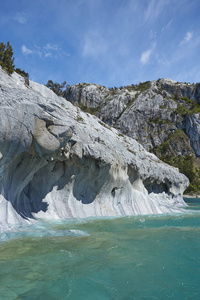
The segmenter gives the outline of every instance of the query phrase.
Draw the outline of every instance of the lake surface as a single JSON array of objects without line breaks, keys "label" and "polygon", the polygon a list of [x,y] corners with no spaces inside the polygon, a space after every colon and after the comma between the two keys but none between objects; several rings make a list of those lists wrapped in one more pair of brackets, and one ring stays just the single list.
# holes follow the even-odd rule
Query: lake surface
[{"label": "lake surface", "polygon": [[135,217],[70,220],[51,223],[46,222],[27,227],[19,227],[18,231],[0,234],[0,299],[34,300],[69,299],[93,300],[116,299],[124,300],[129,299],[189,299],[193,300],[200,299],[200,199],[186,199],[193,212],[188,210],[183,214],[155,216],[143,216]]}]

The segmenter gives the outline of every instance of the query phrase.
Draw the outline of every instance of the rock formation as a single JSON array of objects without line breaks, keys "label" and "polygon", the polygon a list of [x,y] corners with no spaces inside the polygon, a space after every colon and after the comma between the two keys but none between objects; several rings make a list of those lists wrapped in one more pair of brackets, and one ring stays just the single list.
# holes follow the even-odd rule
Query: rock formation
[{"label": "rock formation", "polygon": [[160,158],[166,162],[171,163],[180,167],[185,164],[188,156],[191,157],[191,161],[194,166],[192,176],[186,171],[196,190],[200,185],[200,89],[200,84],[195,84],[181,83],[167,79],[160,79],[156,81],[141,83],[137,85],[131,85],[124,87],[109,89],[100,85],[88,84],[83,83],[69,87],[65,92],[65,98],[71,102],[77,105],[83,110],[94,114],[106,123],[111,125],[117,129],[123,134],[135,139],[144,146],[145,149],[154,153]]},{"label": "rock formation", "polygon": [[[176,169],[162,162],[153,154],[149,153],[139,144],[135,140],[123,135],[115,129],[107,125],[96,117],[82,111],[63,98],[57,96],[50,90],[44,86],[30,81],[29,86],[25,85],[22,77],[15,73],[11,77],[0,69],[0,205],[0,215],[1,231],[11,224],[29,222],[38,218],[53,219],[76,217],[151,214],[180,211],[185,204],[182,198],[182,193],[188,185],[188,179]],[[99,100],[98,96],[91,98],[95,108]],[[124,99],[124,103],[119,104],[119,112],[127,103]]]}]

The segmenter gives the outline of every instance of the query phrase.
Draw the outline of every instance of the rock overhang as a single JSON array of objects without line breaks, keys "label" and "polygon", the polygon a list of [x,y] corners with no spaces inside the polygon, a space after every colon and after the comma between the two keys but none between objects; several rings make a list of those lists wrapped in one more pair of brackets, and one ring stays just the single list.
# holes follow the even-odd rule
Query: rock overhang
[{"label": "rock overhang", "polygon": [[[11,78],[0,69],[1,96],[5,101],[0,103],[1,121],[1,132],[0,149],[1,153],[0,164],[1,179],[0,186],[2,212],[0,216],[5,223],[9,223],[29,220],[40,217],[45,218],[56,218],[79,217],[107,215],[128,215],[179,211],[179,206],[185,205],[182,199],[182,193],[188,185],[188,179],[176,169],[163,163],[155,156],[149,153],[133,139],[123,136],[115,129],[106,125],[97,118],[85,113],[62,98],[58,97],[46,87],[30,81],[30,87],[25,87],[21,76],[14,74]],[[177,199],[173,201],[168,206],[167,201],[172,198]],[[9,213],[6,217],[4,213],[9,206]],[[157,195],[160,195],[162,205],[160,204]],[[178,205],[174,204],[178,199]]]}]

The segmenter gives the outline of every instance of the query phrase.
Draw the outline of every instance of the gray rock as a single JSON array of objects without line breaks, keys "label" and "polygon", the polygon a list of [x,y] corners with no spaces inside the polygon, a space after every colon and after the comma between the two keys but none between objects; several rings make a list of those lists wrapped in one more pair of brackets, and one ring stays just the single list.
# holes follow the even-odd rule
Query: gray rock
[{"label": "gray rock", "polygon": [[199,104],[200,102],[200,84],[192,85],[194,84],[185,83],[181,83],[167,79],[161,79],[157,81],[159,87],[167,91],[168,93],[180,96],[181,97],[189,97],[187,98],[197,101]]},{"label": "gray rock", "polygon": [[186,132],[190,139],[192,148],[193,148],[196,154],[196,155],[200,157],[200,113],[196,113],[198,114],[193,114],[192,116],[187,118],[186,123]]},{"label": "gray rock", "polygon": [[[57,96],[50,90],[44,86],[30,81],[29,88],[24,84],[24,80],[16,73],[10,76],[0,69],[0,198],[0,230],[4,230],[11,224],[31,222],[38,218],[53,219],[76,217],[154,214],[181,211],[181,207],[186,206],[181,195],[188,185],[188,179],[176,169],[163,163],[154,155],[149,153],[133,139],[123,136],[115,129],[108,126],[96,117],[82,111],[63,98]],[[157,107],[152,104],[148,104],[152,107],[152,116],[157,111]],[[137,104],[138,112],[144,110],[145,106]],[[97,97],[93,97],[93,105],[101,100]],[[122,107],[128,103],[124,100]]]},{"label": "gray rock", "polygon": [[[190,145],[196,156],[200,156],[199,138],[200,132],[197,120],[194,113],[192,117],[182,114],[179,110],[180,107],[189,111],[192,104],[188,104],[182,97],[186,97],[200,103],[200,84],[195,84],[180,83],[167,79],[161,79],[147,83],[144,90],[144,86],[130,86],[118,89],[109,89],[91,84],[81,84],[70,87],[70,92],[65,94],[67,100],[78,105],[82,108],[85,107],[89,108],[94,106],[96,109],[95,114],[106,123],[111,125],[118,129],[123,134],[135,139],[144,146],[147,151],[164,143],[175,130],[180,129],[185,131],[189,139],[189,143],[183,152],[184,156],[191,155]],[[175,155],[180,155],[179,149]],[[77,94],[79,96],[77,101]],[[90,93],[87,92],[89,89]]]},{"label": "gray rock", "polygon": [[78,84],[67,88],[64,94],[65,99],[66,98],[70,100],[69,101],[76,105],[80,104],[80,103],[85,106],[88,107],[96,108],[97,107],[105,102],[105,97],[108,93],[110,91],[106,88],[102,86],[96,84],[80,83]]}]

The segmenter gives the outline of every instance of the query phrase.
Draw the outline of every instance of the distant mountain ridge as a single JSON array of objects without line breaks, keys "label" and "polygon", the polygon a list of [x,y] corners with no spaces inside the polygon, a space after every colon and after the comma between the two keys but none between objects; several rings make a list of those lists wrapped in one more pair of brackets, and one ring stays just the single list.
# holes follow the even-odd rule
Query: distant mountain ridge
[{"label": "distant mountain ridge", "polygon": [[65,90],[64,97],[70,102],[78,106],[84,111],[94,114],[99,117],[102,121],[118,129],[123,134],[135,139],[145,147],[149,151],[153,152],[161,159],[166,162],[179,168],[189,178],[191,183],[187,192],[198,192],[200,189],[200,83],[194,84],[176,82],[170,79],[159,79],[151,82],[149,81],[135,85],[130,85],[118,88],[107,88],[98,84],[81,83],[70,86]]}]

